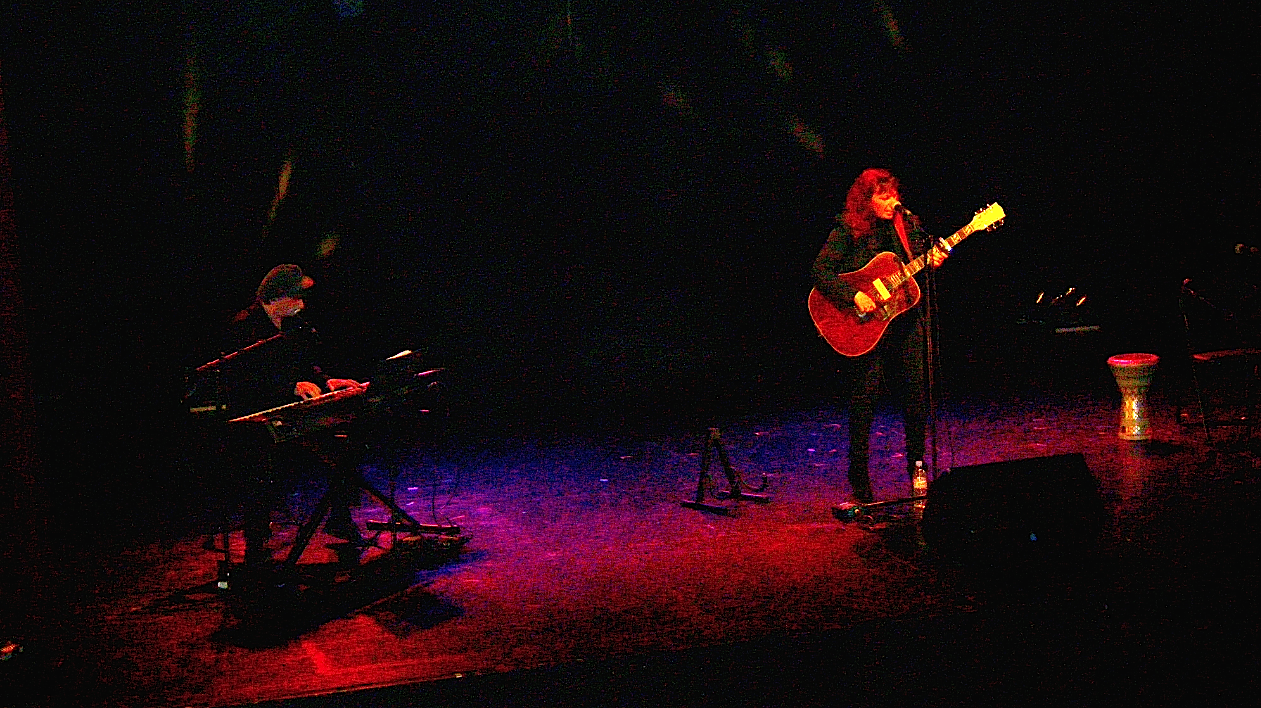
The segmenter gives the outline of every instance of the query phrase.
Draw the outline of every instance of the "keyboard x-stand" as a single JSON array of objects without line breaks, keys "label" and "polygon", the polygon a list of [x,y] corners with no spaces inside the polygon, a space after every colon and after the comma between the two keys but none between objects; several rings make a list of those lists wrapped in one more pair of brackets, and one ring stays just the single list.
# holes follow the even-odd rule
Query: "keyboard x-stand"
[{"label": "keyboard x-stand", "polygon": [[[280,566],[281,571],[292,571],[332,507],[332,495],[339,485],[350,484],[373,497],[390,511],[390,521],[369,521],[366,525],[369,530],[392,533],[396,543],[398,534],[434,538],[455,543],[467,539],[456,525],[421,524],[389,497],[371,485],[358,470],[360,454],[346,432],[333,432],[334,450],[323,444],[309,445],[333,470],[335,477],[311,516],[300,528],[297,536]],[[387,392],[368,395],[371,384],[337,390],[317,397],[261,411],[229,420],[229,424],[265,424],[277,443],[282,442],[340,426],[372,413],[381,400],[403,397],[443,369],[434,369],[414,374],[409,384],[398,386]]]}]

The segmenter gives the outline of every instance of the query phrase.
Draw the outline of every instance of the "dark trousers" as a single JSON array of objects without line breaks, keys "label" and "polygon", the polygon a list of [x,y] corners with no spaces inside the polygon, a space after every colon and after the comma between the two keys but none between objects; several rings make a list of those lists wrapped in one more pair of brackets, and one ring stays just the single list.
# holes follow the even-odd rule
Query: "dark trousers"
[{"label": "dark trousers", "polygon": [[245,543],[244,557],[246,574],[262,577],[272,568],[273,551],[266,547],[272,536],[271,513],[286,507],[288,495],[299,481],[321,466],[328,466],[330,510],[324,529],[342,538],[359,536],[349,509],[358,505],[360,497],[357,467],[363,456],[364,444],[353,442],[354,435],[344,440],[333,431],[318,432],[300,439],[277,444],[264,426],[253,424],[228,424],[222,431],[220,467],[225,487],[223,512],[225,519],[232,516],[232,507],[237,505]]},{"label": "dark trousers", "polygon": [[251,424],[229,424],[225,432],[222,469],[239,509],[245,544],[245,561],[247,568],[266,568],[271,560],[271,551],[265,546],[271,537],[271,511],[282,508],[294,465],[292,451],[276,444],[263,426]]},{"label": "dark trousers", "polygon": [[925,383],[925,327],[920,318],[904,315],[892,323],[875,349],[867,354],[849,360],[851,393],[849,419],[848,477],[855,496],[864,501],[870,501],[872,494],[868,466],[870,454],[870,437],[875,405],[883,385],[900,405],[904,422],[906,446],[906,462],[909,479],[917,460],[923,460],[925,452],[926,424]]}]

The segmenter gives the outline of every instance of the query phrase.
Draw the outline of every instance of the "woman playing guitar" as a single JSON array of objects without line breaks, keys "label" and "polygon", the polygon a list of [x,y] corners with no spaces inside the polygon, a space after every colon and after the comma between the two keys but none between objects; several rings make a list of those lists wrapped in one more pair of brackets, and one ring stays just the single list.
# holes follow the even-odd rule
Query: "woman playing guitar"
[{"label": "woman playing guitar", "polygon": [[908,477],[914,472],[915,462],[924,458],[926,408],[924,400],[926,325],[920,309],[913,306],[920,296],[913,280],[897,291],[873,296],[856,287],[854,279],[844,277],[869,265],[880,253],[893,254],[903,263],[925,255],[930,266],[938,267],[946,257],[946,250],[928,247],[915,219],[901,207],[898,180],[885,169],[865,169],[849,189],[845,210],[814,263],[812,273],[815,289],[836,308],[880,324],[869,349],[860,346],[858,355],[847,359],[852,389],[849,422],[848,475],[855,500],[865,503],[874,501],[868,469],[870,435],[875,399],[882,381],[901,403],[905,430]]}]

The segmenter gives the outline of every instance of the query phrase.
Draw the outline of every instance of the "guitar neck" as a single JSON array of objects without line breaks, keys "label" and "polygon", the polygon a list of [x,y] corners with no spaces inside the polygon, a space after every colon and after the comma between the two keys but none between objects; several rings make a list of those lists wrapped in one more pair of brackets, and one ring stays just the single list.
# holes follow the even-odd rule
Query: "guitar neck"
[{"label": "guitar neck", "polygon": [[[891,286],[895,287],[905,282],[919,272],[927,265],[929,253],[933,250],[940,250],[940,244],[935,244],[926,253],[911,261],[904,266],[902,273],[889,278]],[[970,223],[950,236],[942,240],[948,248],[952,248],[977,230]]]}]

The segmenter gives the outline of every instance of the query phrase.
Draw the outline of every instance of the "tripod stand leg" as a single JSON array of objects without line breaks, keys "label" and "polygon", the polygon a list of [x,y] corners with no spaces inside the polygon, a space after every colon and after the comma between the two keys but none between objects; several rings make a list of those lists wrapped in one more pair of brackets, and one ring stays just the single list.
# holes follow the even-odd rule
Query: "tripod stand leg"
[{"label": "tripod stand leg", "polygon": [[[222,547],[214,550],[221,550],[223,556],[217,563],[217,568],[216,587],[220,590],[228,590],[230,586],[230,577],[232,564],[231,559],[230,534],[230,529],[225,521],[224,528],[220,535]],[[210,542],[213,544],[213,535]]]}]

